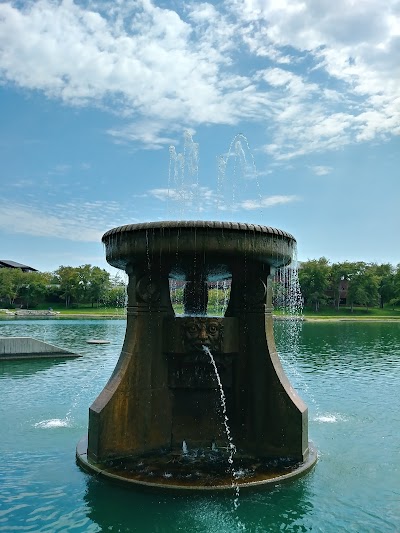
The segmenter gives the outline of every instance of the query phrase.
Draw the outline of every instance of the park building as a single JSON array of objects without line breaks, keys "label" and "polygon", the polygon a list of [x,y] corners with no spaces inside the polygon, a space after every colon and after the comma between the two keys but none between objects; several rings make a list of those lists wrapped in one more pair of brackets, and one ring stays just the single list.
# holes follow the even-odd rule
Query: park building
[{"label": "park building", "polygon": [[38,270],[32,267],[13,261],[9,260],[6,260],[2,259],[4,260],[0,260],[0,268],[8,268],[19,269],[24,272],[37,272]]}]

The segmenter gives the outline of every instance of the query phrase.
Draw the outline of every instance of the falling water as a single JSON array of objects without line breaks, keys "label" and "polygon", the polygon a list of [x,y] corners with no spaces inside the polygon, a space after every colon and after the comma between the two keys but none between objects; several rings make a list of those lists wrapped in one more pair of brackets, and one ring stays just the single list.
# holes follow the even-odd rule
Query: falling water
[{"label": "falling water", "polygon": [[253,156],[251,152],[247,138],[243,134],[239,134],[234,137],[229,147],[227,154],[219,156],[218,161],[217,194],[217,209],[221,211],[234,211],[243,206],[243,202],[250,200],[240,197],[240,193],[249,193],[250,185],[255,182],[257,201],[261,199],[260,188],[259,182],[257,176],[257,171]]},{"label": "falling water", "polygon": [[212,316],[224,316],[227,307],[229,302],[231,283],[231,279],[227,280],[217,281],[209,284],[209,298],[208,302],[207,315]]},{"label": "falling water", "polygon": [[[281,314],[283,321],[281,332],[282,338],[282,347],[280,350],[281,359],[287,370],[289,375],[293,376],[293,380],[298,388],[306,392],[309,399],[312,403],[318,414],[319,408],[318,403],[311,391],[303,373],[299,371],[298,358],[300,354],[300,349],[299,344],[304,320],[303,313],[304,302],[299,281],[298,272],[297,249],[296,247],[293,252],[293,258],[290,264],[277,270],[275,278],[276,280],[274,288],[274,304],[276,308]],[[284,347],[289,348],[284,352]]]},{"label": "falling water", "polygon": [[224,213],[229,212],[233,213],[240,209],[262,207],[262,199],[256,166],[246,137],[242,134],[237,134],[230,144],[227,152],[217,157],[217,174],[216,187],[202,186],[199,181],[199,144],[194,142],[192,135],[189,131],[185,131],[183,151],[179,154],[174,146],[169,147],[168,198],[168,217],[172,219],[202,219],[207,211],[211,212],[213,219],[225,218]]},{"label": "falling water", "polygon": [[169,153],[170,153],[168,187],[168,211],[172,218],[187,218],[189,212],[193,214],[200,211],[198,188],[199,190],[198,173],[199,145],[193,141],[192,134],[188,131],[184,131],[184,146],[183,153],[177,153],[174,146],[170,146]]},{"label": "falling water", "polygon": [[218,371],[214,358],[208,347],[203,345],[202,347],[205,353],[208,355],[213,366],[219,389],[220,395],[221,405],[223,417],[223,422],[228,442],[228,449],[229,453],[228,458],[228,467],[230,472],[232,476],[232,487],[235,491],[234,508],[237,509],[239,505],[239,486],[235,479],[235,472],[233,466],[233,458],[236,452],[236,446],[234,445],[229,425],[229,420],[227,414],[226,403],[226,399],[225,395]]},{"label": "falling water", "polygon": [[285,321],[285,334],[287,338],[287,346],[291,346],[293,354],[297,356],[298,350],[298,344],[303,322],[303,298],[301,292],[299,281],[298,272],[297,249],[295,248],[293,252],[293,257],[291,263],[284,267],[277,269],[275,276],[274,291],[274,304],[281,316]]},{"label": "falling water", "polygon": [[[208,297],[207,316],[224,316],[227,307],[229,302],[231,284],[231,280],[222,280],[224,281],[208,282]],[[187,282],[177,280],[170,278],[169,281],[169,287],[172,306],[176,315],[183,315],[183,298],[184,288]]]},{"label": "falling water", "polygon": [[187,456],[189,451],[188,448],[187,444],[185,440],[183,440],[182,445],[182,455]]},{"label": "falling water", "polygon": [[186,282],[169,278],[169,286],[171,302],[173,308],[176,315],[182,315],[184,306],[183,301],[184,287],[185,289]]}]

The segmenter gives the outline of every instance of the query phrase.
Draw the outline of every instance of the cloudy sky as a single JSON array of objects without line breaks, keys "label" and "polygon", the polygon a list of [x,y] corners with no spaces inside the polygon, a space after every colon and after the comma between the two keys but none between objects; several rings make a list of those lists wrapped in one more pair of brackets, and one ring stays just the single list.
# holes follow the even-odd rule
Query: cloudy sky
[{"label": "cloudy sky", "polygon": [[106,266],[100,235],[119,224],[179,218],[189,219],[231,220],[276,226],[297,237],[299,260],[327,257],[332,261],[353,260],[400,263],[400,2],[396,0],[240,0],[205,2],[130,0],[68,0],[4,1],[0,2],[0,259],[12,259],[46,271],[64,265],[92,264]]}]

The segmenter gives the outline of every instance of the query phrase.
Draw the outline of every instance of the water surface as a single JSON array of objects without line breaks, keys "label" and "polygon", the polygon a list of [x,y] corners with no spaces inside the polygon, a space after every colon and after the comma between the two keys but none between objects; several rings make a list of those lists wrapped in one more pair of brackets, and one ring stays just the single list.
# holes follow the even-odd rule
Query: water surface
[{"label": "water surface", "polygon": [[[96,532],[100,531],[131,532],[224,532],[247,531],[252,532],[305,531],[371,533],[400,531],[400,438],[400,323],[304,323],[298,342],[290,342],[290,351],[286,346],[288,335],[283,323],[276,323],[276,342],[286,371],[291,381],[309,407],[309,434],[319,451],[319,462],[308,476],[284,485],[251,493],[240,492],[238,510],[233,507],[234,494],[176,496],[171,494],[145,493],[115,486],[83,472],[76,466],[74,457],[76,443],[87,430],[88,408],[106,383],[117,361],[125,332],[125,320],[0,320],[0,336],[31,336],[82,354],[83,358],[61,361],[13,361],[0,363],[0,532]],[[110,340],[109,345],[90,345],[85,342],[91,338]]]}]

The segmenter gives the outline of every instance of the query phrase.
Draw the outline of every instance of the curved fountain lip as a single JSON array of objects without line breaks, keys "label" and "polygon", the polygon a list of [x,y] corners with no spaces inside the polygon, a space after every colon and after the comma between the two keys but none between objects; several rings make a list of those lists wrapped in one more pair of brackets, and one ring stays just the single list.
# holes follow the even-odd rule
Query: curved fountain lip
[{"label": "curved fountain lip", "polygon": [[242,256],[275,267],[285,266],[291,262],[296,241],[292,235],[280,229],[262,225],[243,223],[199,220],[201,221],[161,221],[132,224],[117,227],[108,231],[103,235],[102,240],[106,247],[106,256],[109,263],[118,268],[125,269],[127,265],[147,259],[151,256],[162,256],[166,263],[170,262],[172,271],[183,258],[183,263],[192,261],[193,256],[204,257],[204,264],[210,265],[210,270],[218,269],[221,264],[229,271],[233,262]]},{"label": "curved fountain lip", "polygon": [[191,492],[214,492],[232,490],[236,485],[239,489],[264,488],[272,487],[280,483],[294,480],[307,474],[316,464],[318,457],[317,451],[313,444],[309,441],[309,453],[307,459],[296,467],[285,473],[252,481],[242,481],[234,480],[226,484],[214,485],[185,485],[177,483],[172,480],[164,483],[155,482],[140,480],[114,473],[98,464],[94,463],[88,459],[87,452],[87,436],[84,436],[78,443],[76,450],[76,459],[78,464],[86,471],[111,480],[116,483],[134,487],[168,491],[172,490],[178,493]]},{"label": "curved fountain lip", "polygon": [[245,231],[274,235],[287,238],[295,242],[295,238],[289,233],[273,227],[248,223],[244,223],[223,221],[207,221],[199,220],[195,221],[191,220],[181,220],[177,221],[161,221],[147,222],[124,225],[111,229],[103,235],[102,239],[103,243],[109,236],[125,232],[131,232],[143,230],[164,229],[191,229],[195,228],[217,229],[239,231],[244,232]]}]

